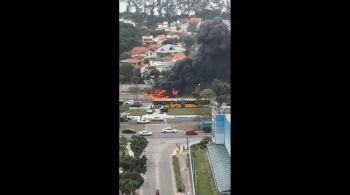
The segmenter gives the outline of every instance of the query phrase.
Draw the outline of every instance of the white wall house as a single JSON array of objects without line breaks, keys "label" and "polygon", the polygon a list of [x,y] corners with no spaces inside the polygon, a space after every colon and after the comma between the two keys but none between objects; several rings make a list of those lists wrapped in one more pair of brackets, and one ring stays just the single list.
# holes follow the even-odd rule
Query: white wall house
[{"label": "white wall house", "polygon": [[119,22],[127,23],[133,25],[135,27],[136,26],[135,22],[131,21],[133,20],[123,19],[119,19]]}]

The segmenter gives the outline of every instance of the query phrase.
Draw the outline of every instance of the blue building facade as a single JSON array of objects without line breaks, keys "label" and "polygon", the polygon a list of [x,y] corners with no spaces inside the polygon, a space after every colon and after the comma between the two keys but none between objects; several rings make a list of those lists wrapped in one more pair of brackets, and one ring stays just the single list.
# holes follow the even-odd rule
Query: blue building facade
[{"label": "blue building facade", "polygon": [[216,114],[213,121],[214,133],[214,138],[215,144],[224,144],[230,156],[231,154],[231,123],[230,114],[222,115],[224,114]]},{"label": "blue building facade", "polygon": [[207,145],[208,150],[208,154],[211,168],[214,178],[218,193],[218,194],[223,195],[231,195],[231,114],[221,114],[213,113],[212,117],[213,127],[212,136],[213,134],[213,140],[215,143]]}]

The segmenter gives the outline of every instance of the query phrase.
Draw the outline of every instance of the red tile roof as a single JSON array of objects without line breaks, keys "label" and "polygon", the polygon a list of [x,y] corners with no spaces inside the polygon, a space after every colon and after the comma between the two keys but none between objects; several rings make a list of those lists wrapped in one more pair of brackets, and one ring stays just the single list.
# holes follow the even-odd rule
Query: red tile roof
[{"label": "red tile roof", "polygon": [[130,60],[134,63],[139,63],[144,61],[143,58],[130,58]]},{"label": "red tile roof", "polygon": [[156,44],[152,44],[149,46],[149,50],[150,49],[154,51],[160,48],[162,46],[157,44]]},{"label": "red tile roof", "polygon": [[163,40],[167,38],[167,36],[165,35],[159,35],[156,37],[160,40]]},{"label": "red tile roof", "polygon": [[186,56],[184,53],[176,53],[174,56],[174,58],[176,61],[181,60],[187,57]]},{"label": "red tile roof", "polygon": [[202,20],[202,18],[191,18],[188,22],[188,23],[193,24],[199,24]]},{"label": "red tile roof", "polygon": [[147,53],[148,49],[149,48],[141,47],[136,47],[131,50],[131,55],[142,54],[143,54]]}]

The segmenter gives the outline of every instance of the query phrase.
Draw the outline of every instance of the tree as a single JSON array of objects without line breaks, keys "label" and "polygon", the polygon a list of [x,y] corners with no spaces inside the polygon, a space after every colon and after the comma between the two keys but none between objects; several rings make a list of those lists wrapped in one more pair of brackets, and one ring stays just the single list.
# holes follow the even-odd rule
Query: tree
[{"label": "tree", "polygon": [[195,43],[194,38],[193,36],[186,36],[184,39],[184,41],[186,49],[190,49],[194,44]]},{"label": "tree", "polygon": [[124,172],[132,172],[141,173],[145,174],[147,170],[147,159],[145,155],[144,154],[141,158],[130,156],[126,156],[120,157],[119,166],[122,168]]},{"label": "tree", "polygon": [[162,15],[163,5],[163,0],[157,0],[157,1],[156,5],[158,14],[161,19],[163,15],[163,13]]},{"label": "tree", "polygon": [[179,39],[168,39],[166,40],[162,43],[163,45],[170,44],[174,45],[175,44],[179,42]]},{"label": "tree", "polygon": [[133,25],[125,23],[119,23],[119,55],[125,52],[129,51],[134,47],[138,45],[141,38],[140,32],[138,31],[137,30]]},{"label": "tree", "polygon": [[135,181],[136,181],[141,185],[135,187],[138,187],[135,189],[139,189],[142,185],[144,183],[144,179],[141,175],[140,173],[134,172],[126,172],[119,174],[119,179],[121,180],[125,179],[129,179]]},{"label": "tree", "polygon": [[146,138],[142,136],[138,136],[134,135],[131,138],[130,143],[130,147],[131,149],[134,153],[135,157],[140,157],[144,150],[147,146],[149,142],[148,142]]},{"label": "tree", "polygon": [[121,137],[119,140],[119,150],[122,151],[123,155],[124,157],[125,155],[126,150],[127,152],[127,147],[126,147],[128,143],[128,139],[126,137],[122,136]]},{"label": "tree", "polygon": [[216,97],[216,95],[214,91],[215,90],[209,89],[203,89],[202,92],[201,90],[199,95],[201,98],[210,99]]},{"label": "tree", "polygon": [[189,24],[187,28],[188,33],[189,32],[193,32],[191,33],[196,32],[197,26],[196,24]]},{"label": "tree", "polygon": [[125,194],[130,195],[130,193],[136,191],[137,187],[137,186],[141,185],[136,181],[135,181],[128,179],[124,179],[119,181],[119,190],[123,193],[127,193]]},{"label": "tree", "polygon": [[230,84],[226,82],[221,81],[217,79],[214,79],[212,83],[211,87],[215,93],[217,97],[221,96],[222,95],[226,95],[230,94]]},{"label": "tree", "polygon": [[124,76],[125,81],[127,82],[131,82],[133,78],[134,73],[134,69],[132,65],[130,64],[126,64],[122,63],[121,65],[120,63],[119,70],[119,74],[123,76]]},{"label": "tree", "polygon": [[151,33],[151,35],[153,35],[155,37],[159,35],[165,35],[168,33],[164,30],[158,30]]}]

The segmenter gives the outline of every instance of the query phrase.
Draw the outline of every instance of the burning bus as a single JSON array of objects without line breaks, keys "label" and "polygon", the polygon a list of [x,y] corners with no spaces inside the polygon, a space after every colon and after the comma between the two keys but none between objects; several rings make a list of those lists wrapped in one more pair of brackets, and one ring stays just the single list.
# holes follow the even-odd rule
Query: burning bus
[{"label": "burning bus", "polygon": [[164,108],[196,108],[200,106],[201,105],[206,105],[210,104],[210,100],[204,99],[184,98],[177,98],[177,95],[178,91],[174,89],[170,90],[159,89],[149,93],[146,93],[145,96],[151,98],[152,100],[152,104],[156,106],[161,106]]}]

